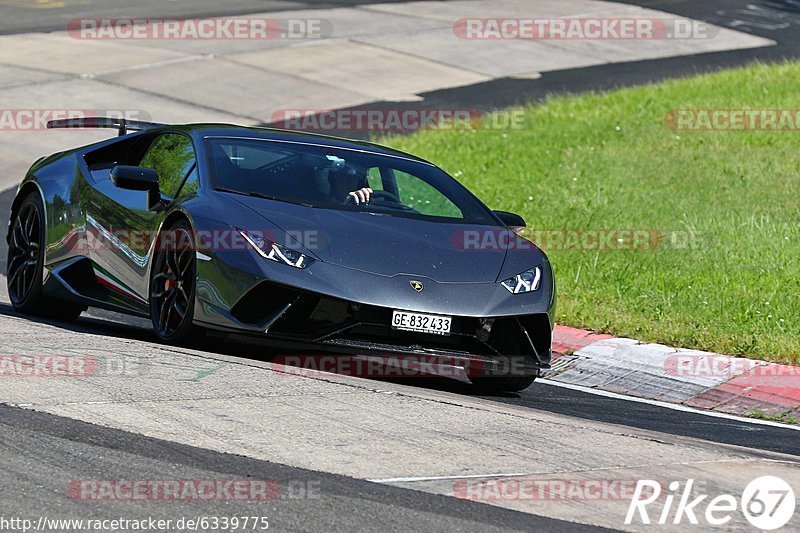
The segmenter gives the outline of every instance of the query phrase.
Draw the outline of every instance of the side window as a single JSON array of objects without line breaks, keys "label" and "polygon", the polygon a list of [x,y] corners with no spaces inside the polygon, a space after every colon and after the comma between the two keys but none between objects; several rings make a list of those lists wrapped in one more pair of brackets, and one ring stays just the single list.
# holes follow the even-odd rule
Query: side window
[{"label": "side window", "polygon": [[373,167],[368,170],[367,175],[368,186],[374,190],[383,190],[383,184],[381,175],[379,167]]},{"label": "side window", "polygon": [[398,190],[402,203],[425,215],[454,218],[463,218],[463,212],[443,194],[431,185],[419,178],[401,171],[395,170],[394,174]]},{"label": "side window", "polygon": [[194,193],[199,189],[199,176],[196,164],[193,169],[187,178],[183,186],[178,192],[182,196]]},{"label": "side window", "polygon": [[192,143],[190,138],[180,134],[166,133],[157,138],[150,147],[141,162],[140,166],[153,169],[158,173],[161,192],[166,195],[175,198],[185,177],[195,164],[196,158]]}]

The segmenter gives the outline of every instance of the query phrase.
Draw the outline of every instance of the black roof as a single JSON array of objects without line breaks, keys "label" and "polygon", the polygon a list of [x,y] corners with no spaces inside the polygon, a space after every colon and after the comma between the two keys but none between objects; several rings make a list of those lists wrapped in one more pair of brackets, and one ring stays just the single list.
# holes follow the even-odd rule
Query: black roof
[{"label": "black roof", "polygon": [[397,150],[375,143],[301,131],[275,129],[266,127],[254,127],[228,124],[208,123],[196,123],[198,124],[174,125],[165,125],[154,129],[179,130],[204,137],[211,136],[235,136],[318,144],[330,147],[366,151],[377,154],[404,158],[427,164],[433,165],[433,163],[411,154]]}]

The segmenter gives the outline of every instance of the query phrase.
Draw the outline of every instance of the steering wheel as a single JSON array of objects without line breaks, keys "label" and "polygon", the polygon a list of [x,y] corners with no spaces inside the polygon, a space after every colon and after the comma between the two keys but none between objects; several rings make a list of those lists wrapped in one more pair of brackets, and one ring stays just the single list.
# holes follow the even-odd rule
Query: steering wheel
[{"label": "steering wheel", "polygon": [[[387,202],[402,205],[398,198],[393,194],[387,191],[378,190],[373,192],[371,196],[370,203],[376,199],[380,199],[381,203]],[[344,205],[349,205],[355,203],[355,198],[349,194],[343,201]]]},{"label": "steering wheel", "polygon": [[371,196],[375,199],[379,199],[383,202],[390,202],[399,204],[403,205],[402,204],[397,196],[390,192],[382,190],[374,190]]}]

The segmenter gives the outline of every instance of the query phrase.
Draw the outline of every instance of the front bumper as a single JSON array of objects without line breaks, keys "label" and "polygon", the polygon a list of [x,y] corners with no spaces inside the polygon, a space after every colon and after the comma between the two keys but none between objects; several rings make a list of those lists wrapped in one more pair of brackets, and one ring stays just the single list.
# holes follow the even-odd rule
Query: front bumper
[{"label": "front bumper", "polygon": [[[203,326],[272,341],[279,345],[345,354],[390,354],[437,355],[470,361],[479,360],[486,364],[513,361],[514,373],[534,374],[540,369],[549,368],[551,359],[551,334],[554,323],[554,284],[549,266],[544,271],[541,289],[533,293],[512,295],[500,283],[440,283],[428,278],[403,274],[389,277],[318,262],[304,271],[261,260],[253,261],[249,254],[239,252],[198,263],[198,286],[195,322]],[[396,330],[390,326],[394,309],[453,316],[451,334],[447,336]],[[421,281],[425,288],[420,292],[413,289],[411,281]]]}]

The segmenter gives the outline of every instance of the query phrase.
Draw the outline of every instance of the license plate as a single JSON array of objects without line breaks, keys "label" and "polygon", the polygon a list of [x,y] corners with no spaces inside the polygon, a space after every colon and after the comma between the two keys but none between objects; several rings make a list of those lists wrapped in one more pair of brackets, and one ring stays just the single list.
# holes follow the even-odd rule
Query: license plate
[{"label": "license plate", "polygon": [[441,335],[450,335],[452,318],[447,316],[433,315],[394,310],[392,320],[392,329],[420,332]]}]

